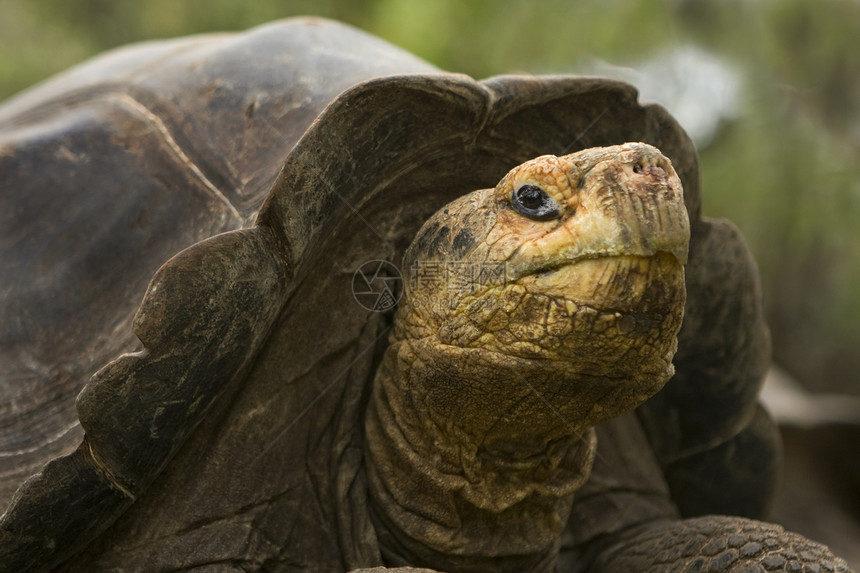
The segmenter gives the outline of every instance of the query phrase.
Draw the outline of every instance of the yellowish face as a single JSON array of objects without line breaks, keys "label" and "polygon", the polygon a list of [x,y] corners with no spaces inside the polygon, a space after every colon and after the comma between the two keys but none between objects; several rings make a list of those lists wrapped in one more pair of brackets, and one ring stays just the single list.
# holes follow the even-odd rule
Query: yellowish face
[{"label": "yellowish face", "polygon": [[619,146],[591,149],[563,157],[541,156],[512,169],[494,189],[477,191],[446,206],[424,225],[405,258],[411,273],[406,296],[398,314],[396,339],[405,340],[417,360],[441,371],[473,372],[466,377],[513,381],[527,375],[530,384],[564,397],[560,409],[570,402],[570,413],[585,426],[633,407],[661,388],[671,375],[685,298],[684,272],[690,233],[680,180],[666,157],[647,144],[632,143]]}]

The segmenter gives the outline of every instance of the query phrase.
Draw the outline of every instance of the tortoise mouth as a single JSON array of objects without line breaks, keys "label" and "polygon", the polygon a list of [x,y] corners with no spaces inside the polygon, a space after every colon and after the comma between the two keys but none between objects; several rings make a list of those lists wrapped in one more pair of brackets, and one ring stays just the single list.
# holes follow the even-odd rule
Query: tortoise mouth
[{"label": "tortoise mouth", "polygon": [[533,266],[528,266],[515,277],[515,282],[531,276],[537,277],[550,275],[557,272],[564,272],[581,264],[587,264],[594,261],[606,261],[632,259],[652,260],[673,259],[682,267],[685,263],[686,257],[685,253],[679,249],[674,250],[664,249],[655,249],[649,252],[622,252],[598,251],[581,255],[571,258],[565,258],[541,262]]},{"label": "tortoise mouth", "polygon": [[611,254],[596,255],[546,264],[516,278],[513,283],[523,286],[528,292],[573,302],[578,305],[600,310],[609,310],[627,313],[647,311],[654,301],[664,299],[667,290],[674,290],[684,280],[683,265],[675,254],[664,251],[658,251],[651,255]]}]

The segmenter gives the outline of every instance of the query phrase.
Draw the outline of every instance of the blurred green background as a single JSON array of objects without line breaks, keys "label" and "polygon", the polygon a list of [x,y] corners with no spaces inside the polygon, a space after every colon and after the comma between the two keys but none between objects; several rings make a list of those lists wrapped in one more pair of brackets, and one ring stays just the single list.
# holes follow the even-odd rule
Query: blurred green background
[{"label": "blurred green background", "polygon": [[[223,30],[240,30],[278,18],[311,13],[348,22],[401,46],[439,66],[479,78],[501,73],[610,73],[640,84],[644,99],[658,98],[687,126],[700,148],[705,215],[731,218],[744,233],[760,265],[776,363],[810,391],[860,394],[860,12],[860,0],[542,0],[171,0],[0,0],[0,100],[96,53],[128,42]],[[789,505],[803,510],[790,525],[798,528],[824,514],[823,535],[842,532],[844,538],[825,539],[841,552],[860,545],[850,539],[857,527],[821,511],[816,497],[803,506],[793,497]]]},{"label": "blurred green background", "polygon": [[[401,46],[443,68],[480,78],[499,73],[614,72],[637,83],[710,81],[702,90],[732,101],[730,110],[711,109],[704,103],[692,112],[711,117],[719,128],[714,139],[699,139],[706,215],[731,217],[742,229],[761,266],[777,364],[812,390],[860,392],[860,96],[860,3],[856,0],[604,0],[532,2],[521,0],[189,0],[0,0],[0,100],[102,50],[129,42],[218,30],[241,30],[269,20],[301,14],[327,16],[351,23]],[[672,52],[692,48],[715,58],[731,72],[723,78],[705,66],[667,69]],[[731,80],[734,92],[719,96],[721,86]],[[684,122],[677,108],[668,106]]]}]

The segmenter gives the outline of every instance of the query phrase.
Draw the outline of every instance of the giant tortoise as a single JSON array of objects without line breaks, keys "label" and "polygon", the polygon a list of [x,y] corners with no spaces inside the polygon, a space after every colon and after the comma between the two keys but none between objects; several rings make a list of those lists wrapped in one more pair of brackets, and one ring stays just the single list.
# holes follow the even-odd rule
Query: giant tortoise
[{"label": "giant tortoise", "polygon": [[616,81],[575,76],[470,78],[444,72],[394,47],[337,23],[304,18],[275,23],[239,35],[209,35],[132,46],[108,53],[11,99],[0,110],[0,173],[2,177],[2,488],[5,512],[0,523],[0,568],[7,571],[336,571],[429,568],[440,571],[845,571],[848,567],[822,546],[760,520],[773,485],[779,448],[773,426],[755,400],[769,356],[755,266],[734,226],[701,217],[697,157],[690,140],[663,108],[638,104],[634,88]]}]

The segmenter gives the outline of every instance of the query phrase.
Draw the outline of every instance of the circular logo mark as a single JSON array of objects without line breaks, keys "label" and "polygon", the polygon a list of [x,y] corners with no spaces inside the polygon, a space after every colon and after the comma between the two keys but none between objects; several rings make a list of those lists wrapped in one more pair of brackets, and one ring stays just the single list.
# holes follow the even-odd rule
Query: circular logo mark
[{"label": "circular logo mark", "polygon": [[352,292],[356,301],[364,308],[371,311],[382,312],[389,310],[397,304],[402,293],[402,277],[400,271],[390,262],[383,260],[373,260],[364,263],[355,271],[352,281]]}]

